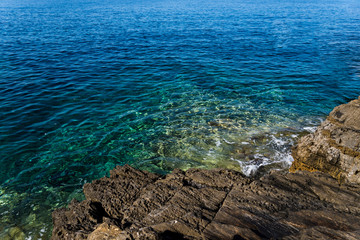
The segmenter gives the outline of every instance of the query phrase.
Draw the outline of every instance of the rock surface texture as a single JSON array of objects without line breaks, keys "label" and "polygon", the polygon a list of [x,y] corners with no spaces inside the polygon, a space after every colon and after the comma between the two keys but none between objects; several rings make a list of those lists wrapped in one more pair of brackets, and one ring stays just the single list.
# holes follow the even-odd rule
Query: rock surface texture
[{"label": "rock surface texture", "polygon": [[336,107],[330,114],[326,120],[317,128],[316,132],[308,135],[301,138],[297,145],[293,150],[294,161],[290,169],[293,172],[297,170],[318,171],[328,173],[340,181],[338,182],[347,182],[360,183],[360,96],[359,99],[350,102]]},{"label": "rock surface texture", "polygon": [[294,173],[283,171],[273,172],[259,179],[251,179],[238,172],[230,170],[207,170],[191,169],[187,171],[176,170],[165,176],[137,170],[127,165],[113,169],[110,173],[110,177],[105,177],[86,184],[83,188],[86,200],[80,202],[73,200],[67,208],[59,209],[53,212],[53,240],[78,240],[82,239],[95,240],[117,240],[216,239],[222,240],[267,239],[340,239],[355,240],[360,239],[360,117],[360,100],[355,100],[349,103],[335,108],[315,133],[303,137],[293,152],[294,162],[290,170]]},{"label": "rock surface texture", "polygon": [[73,201],[68,207],[53,212],[53,220],[54,226],[52,239],[84,239],[95,240],[106,239],[110,240],[155,239],[355,239],[360,239],[360,185],[347,183],[340,185],[336,180],[324,173],[299,172],[295,173],[281,172],[274,172],[257,180],[252,180],[235,171],[227,170],[200,170],[192,169],[185,172],[177,170],[166,176],[162,176],[134,169],[126,165],[112,170],[109,178],[105,177],[84,185],[85,200],[81,202]]}]

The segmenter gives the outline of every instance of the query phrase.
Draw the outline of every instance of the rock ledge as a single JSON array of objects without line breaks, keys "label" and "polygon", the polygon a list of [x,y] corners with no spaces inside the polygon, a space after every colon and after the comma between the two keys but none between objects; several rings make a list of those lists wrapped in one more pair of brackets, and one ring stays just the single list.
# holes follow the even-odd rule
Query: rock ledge
[{"label": "rock ledge", "polygon": [[300,139],[297,146],[293,150],[294,161],[290,169],[291,173],[297,170],[318,171],[328,173],[341,182],[347,182],[360,183],[360,98],[348,103],[335,107],[324,122],[317,128],[316,132],[305,136]]},{"label": "rock ledge", "polygon": [[67,208],[59,209],[53,212],[53,220],[54,226],[52,239],[112,239],[116,240],[135,239],[315,239],[360,239],[360,186],[353,184],[339,185],[335,179],[324,173],[299,172],[295,173],[281,172],[274,172],[257,180],[252,180],[235,171],[227,170],[202,170],[192,169],[185,172],[177,170],[165,177],[141,171],[126,165],[112,170],[110,178],[105,177],[84,185],[85,200],[81,202],[73,200]]}]

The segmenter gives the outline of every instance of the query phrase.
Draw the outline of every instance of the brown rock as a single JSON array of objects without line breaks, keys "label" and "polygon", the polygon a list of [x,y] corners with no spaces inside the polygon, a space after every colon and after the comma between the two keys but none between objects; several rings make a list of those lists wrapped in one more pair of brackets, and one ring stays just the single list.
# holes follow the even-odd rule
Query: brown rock
[{"label": "brown rock", "polygon": [[346,104],[335,107],[328,117],[315,132],[301,138],[297,145],[293,150],[294,161],[290,169],[291,173],[298,170],[317,171],[328,173],[341,182],[348,181],[346,182],[360,183],[360,99],[358,99]]},{"label": "brown rock", "polygon": [[90,240],[96,240],[100,239],[105,240],[125,240],[130,237],[129,236],[127,233],[122,231],[119,227],[112,225],[110,225],[106,223],[102,223],[89,235],[87,239]]},{"label": "brown rock", "polygon": [[[53,213],[54,228],[52,239],[151,239],[155,240],[168,239],[311,239],[319,238],[352,239],[360,238],[360,186],[346,183],[340,186],[336,180],[323,173],[300,172],[296,173],[276,172],[256,180],[252,180],[235,171],[227,170],[200,170],[192,169],[185,172],[178,170],[164,177],[155,175],[125,166],[116,168],[109,178],[94,181],[86,186],[87,193],[99,193],[96,197],[91,194],[85,195],[92,198],[81,202],[72,201],[68,209],[60,209]],[[114,202],[118,196],[124,197]],[[125,178],[126,174],[130,174],[129,178]],[[107,187],[104,183],[110,183]]]},{"label": "brown rock", "polygon": [[86,198],[87,199],[93,202],[99,202],[105,210],[107,214],[117,219],[123,219],[122,215],[124,210],[131,206],[133,202],[137,199],[142,189],[159,178],[159,175],[147,172],[139,171],[127,165],[122,167],[118,166],[114,169],[110,171],[110,178],[105,177],[94,181],[90,184],[88,183],[83,186],[84,193]]},{"label": "brown rock", "polygon": [[79,239],[86,239],[88,234],[92,232],[97,224],[103,222],[103,217],[107,215],[102,206],[98,202],[94,202],[87,200],[80,202],[73,200],[69,205],[67,209],[64,208],[56,210],[52,213],[53,223],[54,226],[52,239],[62,239],[66,240]]},{"label": "brown rock", "polygon": [[[113,169],[109,178],[105,177],[84,185],[85,200],[81,202],[74,200],[65,208],[54,211],[52,216],[54,225],[52,239],[124,240],[207,239],[289,239],[360,239],[360,160],[360,100],[355,100],[349,103],[335,108],[315,133],[303,137],[293,152],[294,162],[291,168],[292,173],[284,171],[273,172],[258,179],[251,179],[236,171],[220,169],[212,170],[191,169],[187,171],[175,170],[166,177],[135,169],[127,165]],[[344,183],[340,186],[338,180]]]}]

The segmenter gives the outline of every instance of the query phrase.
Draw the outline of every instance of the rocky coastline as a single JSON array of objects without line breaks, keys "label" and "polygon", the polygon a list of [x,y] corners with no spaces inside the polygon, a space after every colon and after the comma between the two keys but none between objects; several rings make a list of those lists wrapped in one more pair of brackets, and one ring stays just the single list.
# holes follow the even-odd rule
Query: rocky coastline
[{"label": "rocky coastline", "polygon": [[360,98],[349,103],[336,107],[314,133],[302,137],[293,151],[294,162],[289,171],[275,171],[258,179],[249,178],[239,172],[223,169],[206,170],[202,169],[191,169],[187,171],[176,170],[165,176],[138,170],[126,165],[117,167],[110,172],[110,177],[105,177],[86,184],[83,188],[86,200],[80,202],[73,200],[67,207],[53,211],[53,230],[52,239],[86,239],[90,240],[105,239],[109,240],[162,239],[352,239],[360,239]]},{"label": "rocky coastline", "polygon": [[299,141],[293,152],[294,161],[290,169],[291,173],[298,170],[315,171],[319,171],[327,173],[341,182],[351,182],[360,184],[360,98],[348,103],[335,107],[324,122],[317,128],[316,132],[303,137]]}]

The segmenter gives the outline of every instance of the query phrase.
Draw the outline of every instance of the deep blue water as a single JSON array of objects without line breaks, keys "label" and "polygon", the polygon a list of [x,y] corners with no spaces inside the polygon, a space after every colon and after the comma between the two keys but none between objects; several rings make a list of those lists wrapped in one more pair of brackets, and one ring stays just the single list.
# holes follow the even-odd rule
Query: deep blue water
[{"label": "deep blue water", "polygon": [[130,164],[138,168],[165,174],[175,168],[187,169],[191,167],[211,168],[224,167],[240,170],[250,175],[258,168],[265,172],[271,169],[287,168],[291,162],[290,148],[302,134],[313,130],[335,106],[360,96],[360,2],[355,0],[282,0],[224,0],[205,1],[201,0],[88,1],[82,0],[37,1],[33,0],[1,0],[0,6],[0,238],[5,238],[16,226],[30,239],[48,238],[51,230],[51,210],[65,205],[74,197],[81,199],[81,187],[84,183],[103,176],[117,164]]}]

